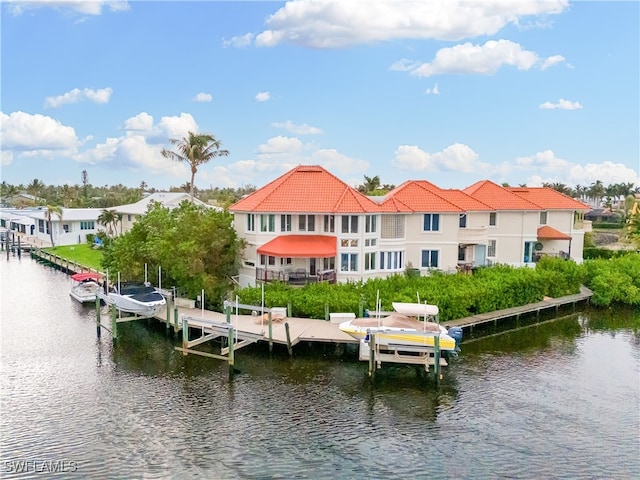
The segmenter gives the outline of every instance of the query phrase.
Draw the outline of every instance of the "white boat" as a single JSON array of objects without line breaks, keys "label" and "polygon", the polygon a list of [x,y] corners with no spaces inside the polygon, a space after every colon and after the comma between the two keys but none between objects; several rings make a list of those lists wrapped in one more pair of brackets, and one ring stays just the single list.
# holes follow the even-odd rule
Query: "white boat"
[{"label": "white boat", "polygon": [[[377,345],[385,347],[391,350],[410,350],[418,348],[433,349],[435,344],[434,338],[439,338],[439,350],[444,351],[456,352],[463,333],[457,326],[448,330],[436,322],[426,320],[438,314],[438,307],[434,305],[402,303],[392,303],[396,311],[384,317],[378,318],[371,317],[354,319],[344,322],[339,325],[340,330],[361,341],[370,341],[371,335],[375,335],[375,341]],[[421,317],[425,320],[420,320],[416,317]]]},{"label": "white boat", "polygon": [[124,284],[114,290],[107,293],[99,292],[98,295],[106,304],[113,305],[119,310],[123,312],[130,313],[146,317],[151,317],[157,315],[162,308],[166,305],[166,299],[154,287],[148,284]]},{"label": "white boat", "polygon": [[77,301],[81,303],[95,302],[97,292],[101,291],[102,287],[101,285],[102,277],[100,274],[89,272],[84,272],[82,273],[77,273],[71,276],[71,281],[70,296]]}]

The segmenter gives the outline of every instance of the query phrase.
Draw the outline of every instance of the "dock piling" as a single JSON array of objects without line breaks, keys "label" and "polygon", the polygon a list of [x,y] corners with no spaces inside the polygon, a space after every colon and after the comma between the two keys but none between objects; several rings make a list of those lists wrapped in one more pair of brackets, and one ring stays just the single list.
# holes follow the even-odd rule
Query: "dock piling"
[{"label": "dock piling", "polygon": [[287,346],[288,352],[290,357],[293,356],[292,346],[291,343],[289,327],[289,323],[287,322],[286,321],[284,325],[285,329]]},{"label": "dock piling", "polygon": [[100,298],[96,296],[96,302],[95,300],[96,308],[96,326],[97,338],[100,339],[101,335],[101,311]]}]

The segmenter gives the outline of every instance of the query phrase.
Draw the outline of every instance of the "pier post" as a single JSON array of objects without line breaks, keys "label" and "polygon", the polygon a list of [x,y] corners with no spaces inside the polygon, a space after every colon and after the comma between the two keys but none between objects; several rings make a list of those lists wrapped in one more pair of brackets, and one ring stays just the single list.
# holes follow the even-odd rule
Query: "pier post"
[{"label": "pier post", "polygon": [[268,313],[268,334],[269,352],[271,355],[273,348],[272,327],[272,314],[270,310]]},{"label": "pier post", "polygon": [[96,303],[96,324],[97,338],[100,339],[101,335],[101,311],[100,298],[96,296],[95,305]]},{"label": "pier post", "polygon": [[330,320],[329,310],[329,306],[328,303],[325,303],[325,320],[328,321]]},{"label": "pier post", "polygon": [[434,338],[434,378],[437,384],[439,384],[441,378],[440,369],[440,360],[441,356],[439,342],[440,339],[438,335],[436,335],[432,338]]},{"label": "pier post", "polygon": [[376,352],[375,343],[375,334],[371,333],[369,336],[369,345],[370,349],[369,362],[369,371],[368,373],[370,378],[373,379],[374,377],[376,365],[375,356]]},{"label": "pier post", "polygon": [[182,321],[182,333],[183,339],[182,337],[183,356],[186,356],[188,354],[187,349],[188,349],[189,335],[189,331],[188,322],[185,316],[183,316]]},{"label": "pier post", "polygon": [[363,299],[360,299],[359,304],[358,310],[358,314],[359,318],[363,318],[364,314],[364,303]]},{"label": "pier post", "polygon": [[179,317],[178,308],[174,303],[174,330],[176,333],[179,329],[178,319]]},{"label": "pier post", "polygon": [[171,325],[171,312],[170,303],[167,298],[166,303],[166,333],[170,333],[169,332]]},{"label": "pier post", "polygon": [[291,317],[292,315],[292,305],[290,299],[287,304],[287,317]]},{"label": "pier post", "polygon": [[115,306],[116,305],[111,305],[111,310],[110,308],[111,316],[112,336],[114,343],[117,339],[117,310]]},{"label": "pier post", "polygon": [[286,339],[288,352],[290,357],[293,355],[291,342],[290,338],[289,323],[285,322],[284,326],[285,326]]},{"label": "pier post", "polygon": [[234,371],[235,356],[234,351],[234,328],[230,327],[228,331],[228,358],[229,380],[233,379]]}]

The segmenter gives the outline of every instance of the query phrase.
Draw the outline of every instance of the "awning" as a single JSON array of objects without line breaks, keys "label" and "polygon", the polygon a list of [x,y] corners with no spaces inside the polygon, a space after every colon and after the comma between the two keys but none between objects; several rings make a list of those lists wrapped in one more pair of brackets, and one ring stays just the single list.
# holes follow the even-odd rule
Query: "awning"
[{"label": "awning", "polygon": [[544,227],[539,227],[537,231],[537,235],[538,239],[557,240],[571,240],[572,237],[549,226],[542,226]]},{"label": "awning", "polygon": [[287,235],[277,237],[258,248],[257,251],[260,254],[282,257],[335,257],[337,252],[337,238],[334,236],[310,235]]},{"label": "awning", "polygon": [[87,280],[95,280],[99,281],[102,279],[102,275],[95,273],[90,272],[86,272],[84,273],[77,273],[71,276],[71,279],[75,281],[80,282]]}]

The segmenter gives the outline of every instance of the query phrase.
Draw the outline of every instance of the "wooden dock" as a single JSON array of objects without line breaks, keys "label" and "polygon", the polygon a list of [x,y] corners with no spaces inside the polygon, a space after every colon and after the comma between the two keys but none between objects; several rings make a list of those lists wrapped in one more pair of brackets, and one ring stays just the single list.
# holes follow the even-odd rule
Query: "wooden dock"
[{"label": "wooden dock", "polygon": [[497,324],[497,321],[509,318],[514,318],[518,319],[521,315],[535,314],[538,321],[542,311],[553,309],[557,315],[560,307],[571,305],[574,310],[577,303],[588,302],[592,295],[592,291],[582,285],[579,293],[571,295],[555,298],[546,298],[542,301],[535,303],[471,316],[449,321],[442,323],[447,327],[456,327],[473,329],[473,327],[489,323]]}]

